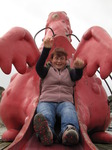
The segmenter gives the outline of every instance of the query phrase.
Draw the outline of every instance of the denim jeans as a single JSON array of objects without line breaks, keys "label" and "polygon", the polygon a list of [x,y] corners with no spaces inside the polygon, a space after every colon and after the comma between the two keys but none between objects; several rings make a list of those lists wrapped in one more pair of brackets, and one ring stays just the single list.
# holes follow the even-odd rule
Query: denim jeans
[{"label": "denim jeans", "polygon": [[46,119],[48,122],[48,124],[53,133],[55,133],[54,128],[54,127],[56,120],[56,116],[60,117],[61,119],[61,126],[60,137],[61,137],[63,133],[66,129],[68,125],[72,125],[75,126],[76,129],[79,133],[79,126],[78,122],[77,113],[74,105],[70,102],[62,102],[58,103],[54,102],[39,102],[38,106],[37,107],[37,113],[39,113],[43,114],[43,115]]}]

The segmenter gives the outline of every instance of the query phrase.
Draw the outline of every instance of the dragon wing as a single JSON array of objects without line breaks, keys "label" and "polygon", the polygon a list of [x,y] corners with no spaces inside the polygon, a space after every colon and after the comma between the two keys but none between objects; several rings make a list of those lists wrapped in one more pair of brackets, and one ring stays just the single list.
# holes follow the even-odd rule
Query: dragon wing
[{"label": "dragon wing", "polygon": [[4,73],[9,74],[11,72],[11,68],[12,64],[13,64],[18,72],[22,74],[25,73],[26,70],[29,64],[30,68],[32,66],[36,63],[37,60],[40,55],[39,51],[31,35],[26,29],[19,27],[15,27],[13,28],[7,32],[4,36],[0,38],[0,67]]},{"label": "dragon wing", "polygon": [[112,39],[108,33],[102,28],[97,26],[96,26],[89,28],[86,33],[82,36],[81,42],[79,44],[77,48],[77,53],[76,51],[75,57],[79,57],[85,61],[87,71],[87,75],[91,77],[92,76],[95,74],[96,70],[100,67],[100,75],[102,79],[104,79],[111,73],[112,69]]}]

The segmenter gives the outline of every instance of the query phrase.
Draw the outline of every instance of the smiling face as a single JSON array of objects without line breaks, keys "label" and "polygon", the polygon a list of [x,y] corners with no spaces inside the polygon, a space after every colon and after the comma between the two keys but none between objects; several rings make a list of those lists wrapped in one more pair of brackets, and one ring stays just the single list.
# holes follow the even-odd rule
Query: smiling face
[{"label": "smiling face", "polygon": [[67,53],[63,50],[65,49],[60,48],[56,48],[58,49],[55,49],[53,53],[51,55],[51,60],[52,64],[56,69],[60,70],[64,69],[64,68],[66,65],[67,57]]},{"label": "smiling face", "polygon": [[59,70],[65,69],[64,68],[66,65],[66,57],[65,56],[61,56],[59,57],[58,55],[54,55],[53,59],[52,60],[52,65]]}]

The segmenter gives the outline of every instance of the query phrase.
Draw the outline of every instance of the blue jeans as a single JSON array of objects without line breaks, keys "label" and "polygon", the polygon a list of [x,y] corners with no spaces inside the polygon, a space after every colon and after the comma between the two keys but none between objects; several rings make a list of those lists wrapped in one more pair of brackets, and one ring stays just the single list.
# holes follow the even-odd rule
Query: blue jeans
[{"label": "blue jeans", "polygon": [[77,113],[74,105],[70,102],[62,102],[58,103],[54,102],[39,102],[38,106],[37,107],[37,113],[39,113],[43,114],[43,115],[46,119],[48,122],[48,124],[53,133],[55,133],[54,128],[54,126],[56,122],[56,116],[61,118],[61,128],[60,137],[61,137],[63,133],[66,129],[68,125],[71,125],[75,126],[76,129],[79,133],[79,126],[78,122]]}]

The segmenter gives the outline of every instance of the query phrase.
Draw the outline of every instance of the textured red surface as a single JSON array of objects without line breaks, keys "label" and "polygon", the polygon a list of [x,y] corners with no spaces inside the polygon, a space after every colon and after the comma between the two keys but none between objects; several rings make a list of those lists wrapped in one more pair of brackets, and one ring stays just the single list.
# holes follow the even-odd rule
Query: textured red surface
[{"label": "textured red surface", "polygon": [[[50,14],[48,18],[47,25],[53,29],[56,35],[54,39],[54,43],[53,47],[51,51],[56,47],[63,47],[67,51],[70,64],[72,65],[74,58],[73,56],[82,58],[87,66],[84,70],[84,74],[80,81],[77,82],[74,90],[75,92],[75,103],[77,110],[81,134],[79,144],[73,147],[67,147],[60,144],[55,144],[49,147],[42,146],[41,144],[35,136],[32,125],[32,121],[38,101],[40,86],[39,87],[40,80],[35,70],[35,62],[39,59],[40,53],[34,43],[33,39],[25,29],[15,28],[6,34],[3,38],[6,42],[5,46],[4,40],[0,39],[0,46],[1,44],[0,53],[0,65],[2,69],[5,73],[9,73],[11,69],[11,63],[15,65],[16,69],[20,72],[25,74],[20,74],[18,73],[13,76],[10,83],[8,87],[4,92],[0,105],[0,115],[3,121],[7,128],[7,131],[3,134],[2,139],[7,141],[12,140],[12,144],[7,148],[11,150],[15,150],[42,149],[40,150],[49,149],[58,149],[62,150],[66,149],[85,150],[95,150],[97,149],[93,143],[92,143],[91,139],[96,142],[101,142],[112,143],[112,136],[104,132],[108,126],[110,122],[110,109],[108,105],[107,96],[103,87],[100,79],[96,75],[92,76],[96,71],[98,66],[102,67],[101,68],[101,77],[105,77],[110,74],[111,67],[107,67],[109,63],[111,65],[110,57],[112,53],[111,39],[107,33],[103,29],[98,27],[94,27],[89,30],[84,34],[76,52],[71,43],[71,37],[67,39],[66,34],[72,33],[68,17],[64,12],[55,12]],[[21,40],[15,41],[16,37],[20,39],[24,32],[28,35],[22,43]],[[52,35],[51,30],[46,29],[45,34],[45,38]],[[103,61],[103,58],[107,69],[106,74],[102,69],[104,67],[104,63],[99,63]],[[1,61],[9,57],[9,65]],[[1,53],[1,49],[7,50],[7,45],[8,43],[10,53],[7,51],[2,51]],[[27,63],[33,67],[29,67],[25,64]],[[21,56],[17,53],[20,52]],[[109,59],[108,63],[105,62]],[[27,40],[28,46],[26,43]],[[14,33],[18,33],[17,35]],[[11,39],[8,37],[12,37]]]}]

